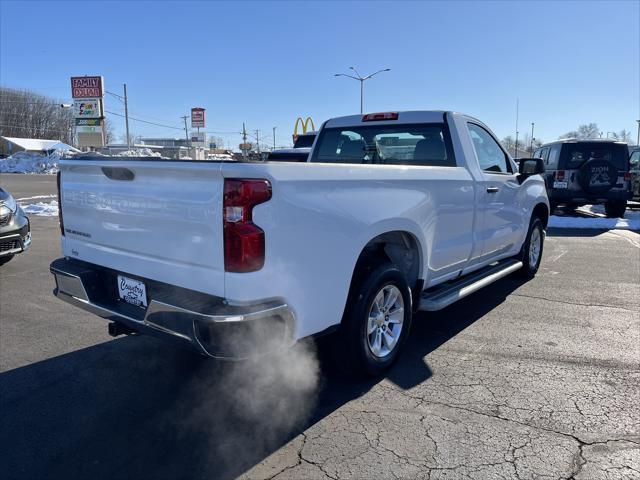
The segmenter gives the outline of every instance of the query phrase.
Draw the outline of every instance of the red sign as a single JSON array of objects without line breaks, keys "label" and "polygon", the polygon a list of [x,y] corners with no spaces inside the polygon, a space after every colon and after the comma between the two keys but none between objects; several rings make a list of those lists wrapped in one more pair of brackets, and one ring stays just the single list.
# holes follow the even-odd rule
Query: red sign
[{"label": "red sign", "polygon": [[102,77],[100,76],[92,76],[90,77],[87,76],[83,77],[71,77],[72,97],[75,98],[94,98],[103,96]]},{"label": "red sign", "polygon": [[205,108],[191,108],[191,124],[192,128],[205,128]]}]

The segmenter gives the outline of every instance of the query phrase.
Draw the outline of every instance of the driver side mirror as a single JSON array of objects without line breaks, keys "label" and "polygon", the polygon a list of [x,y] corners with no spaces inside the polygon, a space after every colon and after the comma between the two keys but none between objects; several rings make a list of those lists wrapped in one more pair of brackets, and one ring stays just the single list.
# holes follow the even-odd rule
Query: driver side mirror
[{"label": "driver side mirror", "polygon": [[539,158],[521,158],[517,160],[519,164],[519,173],[524,176],[529,176],[538,174],[542,174],[545,172],[545,168],[543,159]]}]

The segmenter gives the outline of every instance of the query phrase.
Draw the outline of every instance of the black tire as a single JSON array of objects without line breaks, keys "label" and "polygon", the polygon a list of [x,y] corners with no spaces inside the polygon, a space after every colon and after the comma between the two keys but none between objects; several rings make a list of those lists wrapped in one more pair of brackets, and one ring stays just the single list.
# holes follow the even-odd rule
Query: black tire
[{"label": "black tire", "polygon": [[624,216],[627,206],[627,200],[614,200],[605,202],[605,210],[607,218],[621,218]]},{"label": "black tire", "polygon": [[0,266],[4,265],[5,264],[11,260],[14,256],[13,254],[9,255],[8,255],[0,257]]},{"label": "black tire", "polygon": [[[384,263],[372,268],[364,268],[354,276],[347,304],[334,349],[334,358],[339,368],[345,373],[357,375],[378,376],[384,374],[396,361],[410,330],[412,318],[412,301],[410,289],[404,274],[392,263]],[[373,333],[368,333],[370,312],[376,311],[374,300],[385,288],[396,294],[393,288],[397,289],[403,305],[402,315],[397,314],[396,319],[402,318],[401,327],[398,331],[398,338],[387,354],[381,357],[374,354],[369,340],[377,335],[383,341],[384,332],[379,334],[378,329],[389,328],[390,336],[398,324],[389,321],[389,315],[382,314],[386,319],[381,319],[385,324],[377,327]]]},{"label": "black tire", "polygon": [[558,203],[556,202],[550,201],[550,215],[553,215],[555,211],[558,207]]},{"label": "black tire", "polygon": [[[518,271],[519,275],[525,278],[533,278],[536,274],[540,265],[543,251],[545,234],[543,223],[540,218],[534,216],[531,219],[526,239],[519,256],[520,259],[523,263],[523,267]],[[532,244],[532,238],[537,230],[539,241],[539,252],[537,256],[537,260],[532,264],[530,255]]]}]

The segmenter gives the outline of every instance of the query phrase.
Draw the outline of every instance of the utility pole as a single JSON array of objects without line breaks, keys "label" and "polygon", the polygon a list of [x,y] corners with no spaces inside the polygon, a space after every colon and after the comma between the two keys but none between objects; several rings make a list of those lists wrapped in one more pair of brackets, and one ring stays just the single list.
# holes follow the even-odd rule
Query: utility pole
[{"label": "utility pole", "polygon": [[517,99],[516,110],[516,129],[515,148],[515,152],[514,157],[517,158],[518,156],[518,137],[519,133],[518,128],[519,105],[519,99]]},{"label": "utility pole", "polygon": [[128,108],[127,89],[127,85],[125,84],[127,83],[123,84],[124,94],[125,119],[126,131],[127,143],[127,147],[130,148],[131,146],[129,127]]},{"label": "utility pole", "polygon": [[184,123],[185,134],[185,138],[188,142],[189,139],[187,123],[187,118],[189,117],[185,115],[185,116],[180,117],[183,119]]},{"label": "utility pole", "polygon": [[636,120],[638,125],[637,130],[637,138],[636,145],[639,146],[640,146],[640,119],[638,120]]},{"label": "utility pole", "polygon": [[534,122],[532,122],[531,124],[532,128],[531,133],[530,150],[532,154],[533,151],[533,147],[534,135]]},{"label": "utility pole", "polygon": [[259,136],[259,130],[255,130],[256,134],[256,136],[257,152],[258,156],[260,155],[260,151]]},{"label": "utility pole", "polygon": [[273,130],[273,148],[275,151],[276,145],[276,128],[274,125]]},{"label": "utility pole", "polygon": [[[243,146],[246,147],[247,141],[247,134],[244,122],[243,123]],[[246,148],[243,148],[242,150],[243,158],[246,162],[247,156],[247,152]]]}]

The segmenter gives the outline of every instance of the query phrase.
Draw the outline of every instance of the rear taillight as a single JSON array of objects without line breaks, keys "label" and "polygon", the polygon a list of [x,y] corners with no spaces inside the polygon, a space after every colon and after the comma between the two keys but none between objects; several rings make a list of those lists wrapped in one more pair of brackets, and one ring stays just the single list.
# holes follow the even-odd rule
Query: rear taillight
[{"label": "rear taillight", "polygon": [[223,217],[224,239],[224,250],[225,272],[250,272],[259,270],[263,267],[265,259],[265,240],[264,231],[252,222],[253,207],[269,200],[272,196],[271,185],[269,181],[261,179],[225,179],[224,186]]},{"label": "rear taillight", "polygon": [[564,181],[565,177],[565,171],[563,170],[558,170],[557,172],[556,170],[555,176],[556,180],[560,181]]},{"label": "rear taillight", "polygon": [[58,213],[59,223],[61,235],[64,236],[65,234],[64,227],[62,210],[61,191],[61,173],[62,172],[58,171],[56,180],[57,188],[57,193]]},{"label": "rear taillight", "polygon": [[624,175],[624,181],[630,181],[632,177],[632,176],[631,172],[625,172]]},{"label": "rear taillight", "polygon": [[362,116],[362,122],[374,121],[393,120],[398,120],[398,112],[382,112],[380,113],[376,113],[366,114]]}]

